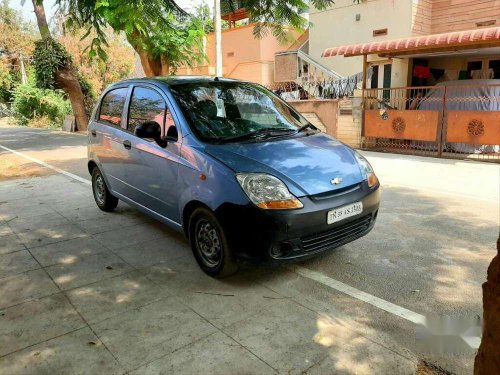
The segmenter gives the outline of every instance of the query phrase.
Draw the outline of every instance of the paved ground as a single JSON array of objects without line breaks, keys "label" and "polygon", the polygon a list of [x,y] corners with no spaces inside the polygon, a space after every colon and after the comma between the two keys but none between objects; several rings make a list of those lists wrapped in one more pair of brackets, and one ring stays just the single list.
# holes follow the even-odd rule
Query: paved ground
[{"label": "paved ground", "polygon": [[[455,356],[422,354],[416,346],[414,316],[441,314],[469,316],[481,315],[481,288],[499,230],[500,166],[490,164],[367,153],[384,186],[381,209],[376,227],[368,236],[292,268],[286,267],[248,269],[222,281],[209,278],[199,270],[183,237],[121,203],[112,215],[99,211],[93,201],[86,169],[85,136],[22,128],[0,127],[0,145],[86,179],[81,182],[0,148],[0,368],[5,374],[24,373],[151,373],[256,374],[269,373],[348,374],[352,373],[413,374],[419,359],[424,358],[454,373],[472,373],[474,350]],[[6,177],[5,171],[17,170],[21,178]]]}]

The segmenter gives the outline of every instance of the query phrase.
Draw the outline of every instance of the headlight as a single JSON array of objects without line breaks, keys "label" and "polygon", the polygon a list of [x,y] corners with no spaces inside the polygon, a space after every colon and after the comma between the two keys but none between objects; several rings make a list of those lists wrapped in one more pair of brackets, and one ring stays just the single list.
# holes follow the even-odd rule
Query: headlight
[{"label": "headlight", "polygon": [[285,184],[280,180],[272,175],[261,173],[242,173],[235,176],[244,191],[252,202],[260,208],[265,209],[295,209],[303,207],[302,203],[292,194],[289,191]]},{"label": "headlight", "polygon": [[374,172],[373,168],[372,167],[366,158],[357,152],[355,152],[355,156],[359,166],[360,166],[363,176],[368,182],[368,186],[371,187],[375,186],[378,183],[378,179]]}]

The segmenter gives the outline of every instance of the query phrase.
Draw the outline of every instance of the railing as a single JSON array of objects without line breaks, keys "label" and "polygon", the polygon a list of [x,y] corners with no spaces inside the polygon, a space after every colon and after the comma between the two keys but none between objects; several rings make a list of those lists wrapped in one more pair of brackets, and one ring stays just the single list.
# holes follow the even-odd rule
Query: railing
[{"label": "railing", "polygon": [[[348,77],[329,79],[319,79],[314,76],[303,77],[294,81],[284,82],[277,82],[267,88],[269,88],[286,100],[323,99],[332,99],[352,97],[356,89],[361,89],[362,79],[362,72]],[[370,68],[367,73],[368,80],[371,76],[372,70]]]},{"label": "railing", "polygon": [[[343,77],[336,72],[326,67],[317,61],[301,50],[299,49],[297,52],[297,57],[299,61],[303,63],[302,70],[299,70],[299,76],[303,76],[310,77],[311,73],[315,73],[314,77],[318,77],[319,73],[326,79],[339,79]],[[304,67],[308,66],[310,68],[304,72]]]},{"label": "railing", "polygon": [[323,80],[333,80],[342,78],[342,76],[334,71],[326,67],[312,58],[306,53],[299,49],[299,50],[281,52],[275,53],[275,61],[279,62],[284,61],[288,62],[286,68],[282,65],[277,66],[277,69],[288,69],[285,79],[277,79],[277,81],[294,81],[303,79],[312,80],[320,79]]},{"label": "railing", "polygon": [[367,89],[364,93],[364,113],[363,144],[364,148],[377,150],[459,158],[470,158],[500,162],[500,85],[487,80],[482,82],[462,81],[434,86],[378,89]]}]

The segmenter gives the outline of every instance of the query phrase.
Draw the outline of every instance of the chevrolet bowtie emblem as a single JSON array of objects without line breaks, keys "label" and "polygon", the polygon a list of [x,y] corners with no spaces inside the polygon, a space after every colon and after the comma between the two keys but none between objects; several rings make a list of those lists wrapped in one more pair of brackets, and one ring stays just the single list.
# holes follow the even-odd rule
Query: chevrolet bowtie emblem
[{"label": "chevrolet bowtie emblem", "polygon": [[337,185],[341,183],[342,183],[343,179],[340,177],[336,177],[332,179],[330,180],[332,181],[330,181],[332,185]]}]

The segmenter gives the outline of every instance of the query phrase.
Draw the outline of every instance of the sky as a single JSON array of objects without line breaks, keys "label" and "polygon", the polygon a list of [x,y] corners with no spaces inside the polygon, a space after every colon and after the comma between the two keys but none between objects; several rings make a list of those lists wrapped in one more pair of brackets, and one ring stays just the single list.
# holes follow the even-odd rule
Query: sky
[{"label": "sky", "polygon": [[[22,0],[10,0],[10,4],[12,8],[18,9],[22,11],[23,15],[27,20],[36,21],[31,0],[25,0],[22,6]],[[214,2],[211,0],[176,0],[177,4],[182,8],[188,11],[190,11],[193,7],[203,3],[211,5]],[[56,0],[44,0],[44,5],[47,17],[50,23],[50,19],[53,15],[56,9],[54,6]]]}]

